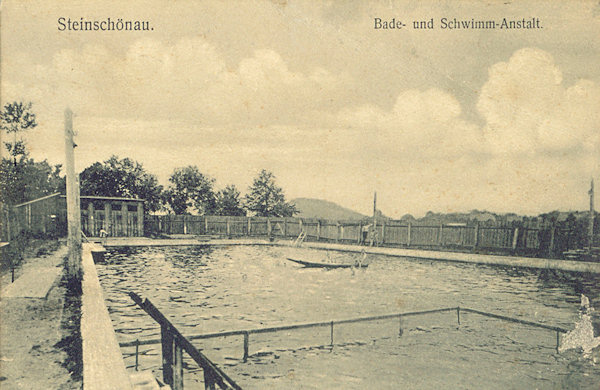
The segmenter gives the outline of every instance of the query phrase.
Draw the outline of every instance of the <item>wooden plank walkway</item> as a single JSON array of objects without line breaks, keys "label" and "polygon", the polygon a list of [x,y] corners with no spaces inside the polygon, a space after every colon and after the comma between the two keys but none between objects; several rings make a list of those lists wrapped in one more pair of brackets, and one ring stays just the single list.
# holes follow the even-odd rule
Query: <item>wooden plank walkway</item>
[{"label": "wooden plank walkway", "polygon": [[83,244],[82,257],[82,264],[84,275],[82,285],[82,307],[81,330],[83,357],[83,390],[131,389],[133,388],[129,378],[105,302],[92,255],[92,244]]},{"label": "wooden plank walkway", "polygon": [[62,272],[62,259],[67,252],[66,246],[63,246],[52,256],[47,259],[37,259],[24,267],[23,272],[14,282],[3,288],[0,295],[2,299],[9,298],[28,298],[45,299],[48,295],[55,282]]},{"label": "wooden plank walkway", "polygon": [[[482,264],[542,269],[551,269],[568,271],[573,272],[600,273],[600,263],[554,259],[479,254],[456,252],[449,252],[411,249],[384,247],[367,247],[363,246],[312,242],[306,242],[302,245],[309,248],[335,250],[337,251],[359,253],[363,250],[369,254],[377,254],[396,257],[413,258],[432,260]],[[280,245],[287,246],[291,246],[291,241],[277,243]]]},{"label": "wooden plank walkway", "polygon": [[2,298],[37,298],[42,299],[46,298],[52,286],[63,270],[58,267],[44,267],[42,268],[37,268],[25,273],[12,283],[2,290]]},{"label": "wooden plank walkway", "polygon": [[[303,247],[309,248],[340,251],[345,252],[359,253],[364,250],[369,254],[377,254],[395,257],[412,258],[442,261],[460,262],[480,264],[509,266],[514,267],[561,270],[573,272],[600,273],[600,263],[557,259],[535,258],[512,256],[491,255],[457,252],[452,252],[386,247],[369,247],[365,246],[319,242],[309,242],[302,243]],[[106,247],[125,246],[171,246],[212,245],[222,246],[233,245],[257,245],[292,246],[293,240],[278,240],[274,242],[259,238],[235,239],[220,239],[200,240],[192,237],[184,239],[154,239],[138,237],[125,238],[109,238]]]}]

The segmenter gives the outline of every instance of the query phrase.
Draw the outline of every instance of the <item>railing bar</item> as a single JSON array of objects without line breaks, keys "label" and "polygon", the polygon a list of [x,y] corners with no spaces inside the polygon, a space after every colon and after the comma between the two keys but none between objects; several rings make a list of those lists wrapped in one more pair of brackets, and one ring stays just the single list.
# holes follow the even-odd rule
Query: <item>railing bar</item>
[{"label": "railing bar", "polygon": [[[229,388],[240,389],[242,388],[238,385],[219,368],[206,357],[188,340],[182,335],[160,311],[146,298],[146,299],[142,301],[141,297],[133,292],[128,293],[132,299],[157,322],[161,325],[161,329],[165,329],[165,334],[168,334],[172,337],[176,338],[179,346],[185,350],[195,362],[201,366],[204,370],[208,370],[218,374],[213,377],[222,388]],[[224,379],[230,383],[225,383]]]},{"label": "railing bar", "polygon": [[532,326],[560,332],[564,333],[568,332],[566,329],[554,326],[546,325],[534,322],[519,319],[505,316],[486,312],[476,310],[467,308],[461,308],[462,311],[464,311],[482,315],[494,318],[505,320],[511,322],[519,323]]},{"label": "railing bar", "polygon": [[[186,336],[188,340],[206,339],[210,338],[234,336],[247,334],[257,334],[288,330],[300,329],[314,327],[321,327],[330,326],[332,321],[326,321],[327,322],[320,322],[300,324],[255,329],[230,331],[205,334]],[[344,324],[367,321],[372,321],[399,317],[421,315],[450,311],[456,310],[456,306],[452,308],[446,308],[423,311],[416,312],[398,313],[383,315],[333,321],[336,324]],[[160,339],[148,339],[139,341],[139,345],[147,345],[160,343]],[[135,346],[135,342],[125,342],[120,343],[120,347],[128,347]]]},{"label": "railing bar", "polygon": [[[452,311],[463,311],[490,317],[546,329],[566,333],[566,329],[554,326],[546,325],[496,314],[479,311],[474,309],[453,307],[451,308],[446,308],[423,311],[391,314],[333,321],[334,324],[345,324],[368,321],[373,321],[394,318],[398,318]],[[187,340],[193,340],[242,335],[267,333],[280,331],[330,326],[332,321],[320,322],[300,324],[247,330],[239,330],[215,333],[188,336]],[[139,341],[138,340],[137,345],[148,345],[161,343],[160,339],[148,339]],[[136,341],[119,343],[121,347],[132,347],[136,345]]]}]

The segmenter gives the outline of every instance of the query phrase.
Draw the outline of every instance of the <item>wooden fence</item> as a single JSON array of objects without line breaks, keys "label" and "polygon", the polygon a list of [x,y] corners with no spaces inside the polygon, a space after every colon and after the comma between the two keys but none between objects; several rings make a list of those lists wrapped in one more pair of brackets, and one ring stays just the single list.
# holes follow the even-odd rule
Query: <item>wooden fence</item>
[{"label": "wooden fence", "polygon": [[[547,224],[531,225],[523,224],[511,226],[492,226],[485,224],[450,224],[426,225],[389,220],[379,222],[376,229],[374,245],[450,250],[494,252],[550,257],[560,256],[564,251],[582,246],[581,235],[573,230]],[[145,223],[146,235],[166,234],[171,235],[215,235],[232,237],[249,236],[265,236],[277,238],[296,238],[302,231],[306,232],[306,240],[354,244],[365,244],[364,227],[372,222],[355,220],[337,221],[302,218],[232,217],[216,216],[169,215],[161,216],[146,216]]]},{"label": "wooden fence", "polygon": [[31,236],[54,237],[58,237],[66,235],[66,204],[58,192],[47,196],[13,206],[3,205],[2,209],[0,237],[2,241],[11,241],[16,237],[24,233]]}]

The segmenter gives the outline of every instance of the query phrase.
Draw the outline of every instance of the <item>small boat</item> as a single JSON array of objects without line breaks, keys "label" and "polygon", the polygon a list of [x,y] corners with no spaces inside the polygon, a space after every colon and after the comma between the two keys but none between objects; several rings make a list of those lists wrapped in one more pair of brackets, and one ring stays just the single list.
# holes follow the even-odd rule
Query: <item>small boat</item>
[{"label": "small boat", "polygon": [[369,265],[365,263],[362,264],[358,263],[354,264],[344,263],[337,263],[317,262],[301,260],[290,258],[288,256],[287,260],[300,264],[307,268],[331,268],[329,269],[338,268],[350,268],[354,267],[361,268],[365,268]]}]

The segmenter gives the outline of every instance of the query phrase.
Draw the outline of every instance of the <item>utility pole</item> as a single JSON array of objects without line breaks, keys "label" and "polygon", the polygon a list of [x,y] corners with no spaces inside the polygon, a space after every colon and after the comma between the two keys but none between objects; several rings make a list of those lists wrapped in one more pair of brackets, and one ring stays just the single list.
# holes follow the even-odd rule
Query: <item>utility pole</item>
[{"label": "utility pole", "polygon": [[82,275],[81,264],[81,251],[82,247],[81,238],[81,226],[79,191],[79,184],[78,179],[75,173],[74,158],[74,149],[76,146],[73,140],[74,133],[73,132],[72,118],[73,114],[71,110],[67,108],[64,113],[65,117],[65,150],[66,172],[66,189],[67,211],[68,233],[68,254],[67,275],[69,281],[80,280]]},{"label": "utility pole", "polygon": [[592,177],[591,182],[591,187],[589,192],[590,200],[590,208],[589,229],[589,249],[590,253],[591,253],[593,245],[594,229],[594,220],[595,216],[594,205],[594,182]]}]

